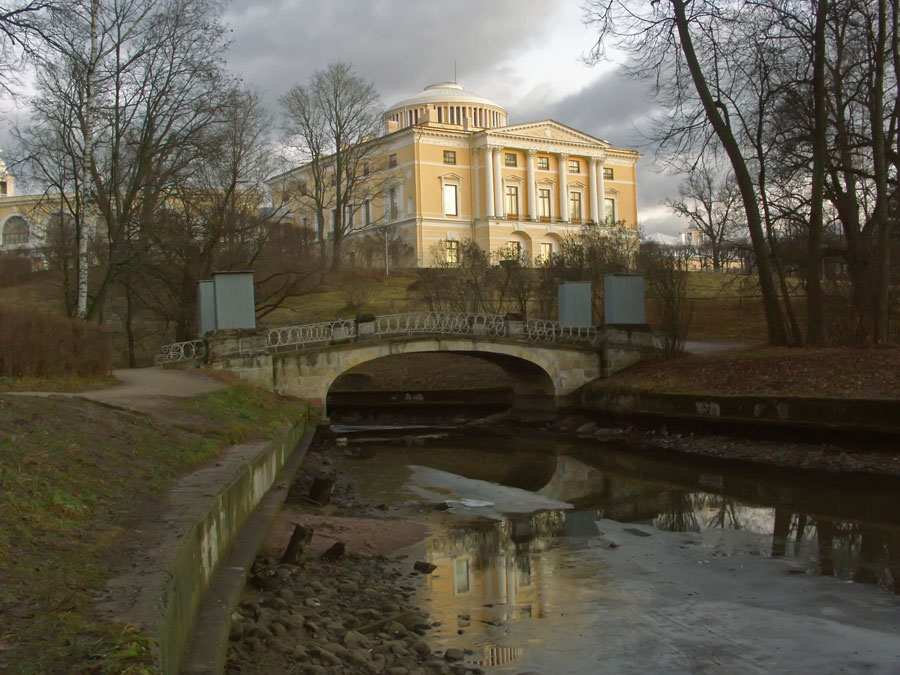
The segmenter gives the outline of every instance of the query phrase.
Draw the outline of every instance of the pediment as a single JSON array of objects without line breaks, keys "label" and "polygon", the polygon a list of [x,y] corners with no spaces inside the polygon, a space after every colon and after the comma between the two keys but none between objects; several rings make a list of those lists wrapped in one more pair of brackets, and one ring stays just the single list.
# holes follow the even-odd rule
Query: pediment
[{"label": "pediment", "polygon": [[520,124],[490,130],[490,136],[507,136],[521,138],[533,138],[537,140],[554,141],[583,144],[605,149],[611,147],[609,143],[596,138],[551,120]]}]

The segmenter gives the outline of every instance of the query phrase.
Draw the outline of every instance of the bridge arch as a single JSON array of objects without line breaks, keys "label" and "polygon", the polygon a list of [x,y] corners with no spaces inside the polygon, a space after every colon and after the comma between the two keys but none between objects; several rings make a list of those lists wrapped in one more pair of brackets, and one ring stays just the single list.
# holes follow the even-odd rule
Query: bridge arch
[{"label": "bridge arch", "polygon": [[549,409],[554,407],[556,398],[566,395],[585,382],[600,376],[600,357],[596,352],[570,351],[525,344],[461,338],[434,338],[412,337],[388,342],[356,342],[297,353],[277,354],[273,356],[273,387],[280,393],[305,398],[315,407],[324,411],[328,392],[335,380],[342,374],[363,363],[403,353],[436,352],[462,353],[495,363],[510,375],[513,385],[514,406],[520,409]]}]

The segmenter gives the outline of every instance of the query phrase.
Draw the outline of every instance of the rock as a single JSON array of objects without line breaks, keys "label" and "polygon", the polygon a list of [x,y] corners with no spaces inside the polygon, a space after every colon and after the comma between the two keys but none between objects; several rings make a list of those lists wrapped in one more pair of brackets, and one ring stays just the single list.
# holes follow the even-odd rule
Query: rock
[{"label": "rock", "polygon": [[315,647],[312,652],[315,657],[332,665],[341,665],[342,661],[338,656],[322,647]]},{"label": "rock", "polygon": [[592,422],[588,422],[583,424],[576,429],[576,433],[579,435],[591,435],[596,431],[597,427],[596,423]]},{"label": "rock", "polygon": [[382,611],[385,613],[392,614],[400,612],[402,608],[398,604],[394,603],[384,603],[382,606]]},{"label": "rock", "polygon": [[444,654],[444,660],[454,662],[461,661],[464,659],[464,655],[463,651],[459,649],[452,648],[447,650]]},{"label": "rock", "polygon": [[282,637],[287,634],[287,630],[283,624],[278,622],[273,622],[270,629],[272,634],[277,637]]},{"label": "rock", "polygon": [[438,660],[430,660],[425,663],[425,667],[428,671],[437,675],[450,675],[451,672],[449,667],[446,662]]},{"label": "rock", "polygon": [[429,574],[433,572],[438,567],[431,563],[424,561],[418,561],[414,563],[413,569],[424,574]]},{"label": "rock", "polygon": [[297,660],[302,662],[308,660],[308,652],[300,645],[294,645],[292,653],[292,657]]},{"label": "rock", "polygon": [[357,583],[350,581],[342,583],[337,586],[337,591],[341,593],[350,594],[354,593],[358,591],[359,587]]},{"label": "rock", "polygon": [[406,667],[391,667],[385,672],[389,675],[409,675],[409,671]]},{"label": "rock", "polygon": [[364,666],[368,666],[371,661],[371,655],[367,649],[361,648],[355,648],[349,650],[348,660],[355,665]]},{"label": "rock", "polygon": [[343,639],[345,647],[349,649],[358,649],[360,648],[367,649],[371,643],[370,639],[366,636],[358,632],[352,630],[348,630]]},{"label": "rock", "polygon": [[418,654],[422,656],[430,654],[431,650],[427,643],[421,639],[415,639],[411,641],[410,647]]},{"label": "rock", "polygon": [[244,625],[239,622],[233,622],[230,628],[229,636],[229,640],[234,641],[239,641],[243,638],[244,632]]},{"label": "rock", "polygon": [[344,555],[346,546],[344,542],[336,542],[327,550],[321,554],[320,559],[324,561],[335,561]]},{"label": "rock", "polygon": [[333,642],[329,642],[324,645],[324,648],[333,653],[337,656],[343,659],[349,657],[349,652],[347,648],[340,644]]}]

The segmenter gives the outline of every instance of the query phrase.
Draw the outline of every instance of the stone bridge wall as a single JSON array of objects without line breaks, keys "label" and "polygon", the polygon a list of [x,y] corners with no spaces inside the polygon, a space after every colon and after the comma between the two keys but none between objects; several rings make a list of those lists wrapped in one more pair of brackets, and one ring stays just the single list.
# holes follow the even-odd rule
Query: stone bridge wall
[{"label": "stone bridge wall", "polygon": [[513,381],[514,407],[551,409],[557,401],[598,377],[607,376],[644,358],[652,349],[650,332],[645,328],[608,329],[599,348],[557,345],[549,346],[509,339],[442,336],[415,336],[376,341],[361,336],[354,341],[296,351],[274,352],[266,347],[265,332],[222,331],[209,335],[209,361],[214,366],[276,393],[304,398],[315,408],[324,411],[328,390],[338,376],[365,362],[401,353],[434,352],[462,353],[490,361],[504,368]]}]

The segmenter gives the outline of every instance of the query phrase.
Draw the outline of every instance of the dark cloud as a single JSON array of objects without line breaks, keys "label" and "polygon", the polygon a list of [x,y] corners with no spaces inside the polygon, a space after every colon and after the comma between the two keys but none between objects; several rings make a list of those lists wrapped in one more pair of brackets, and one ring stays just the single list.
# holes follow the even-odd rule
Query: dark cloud
[{"label": "dark cloud", "polygon": [[683,178],[666,171],[664,164],[655,158],[655,147],[648,139],[652,118],[658,111],[648,86],[625,76],[618,70],[610,70],[577,93],[556,101],[546,101],[530,108],[532,119],[550,118],[609,142],[614,146],[638,150],[644,155],[638,163],[638,205],[648,231],[660,231],[671,233],[682,230],[683,226],[674,215],[668,216],[663,209],[657,208],[666,199],[677,195],[677,187]]},{"label": "dark cloud", "polygon": [[469,83],[480,82],[505,59],[539,39],[541,28],[557,5],[551,0],[455,0],[452,4],[395,0],[309,2],[298,0],[277,0],[265,2],[249,2],[231,7],[225,18],[234,30],[228,63],[248,82],[272,99],[337,58],[352,62],[363,76],[371,80],[381,93],[385,104],[410,96],[428,84],[452,79],[456,59],[458,81]]}]

